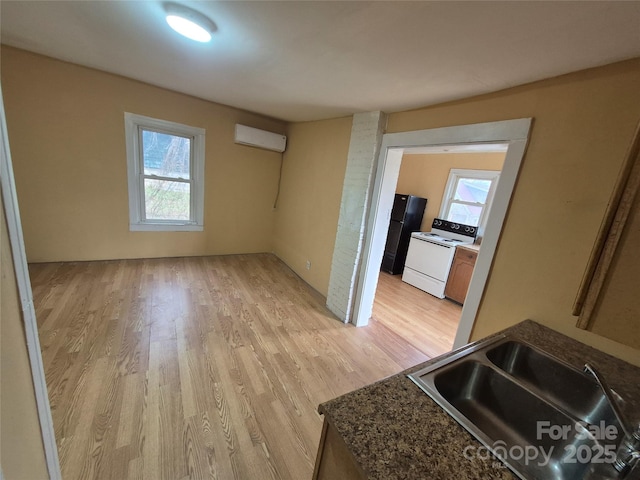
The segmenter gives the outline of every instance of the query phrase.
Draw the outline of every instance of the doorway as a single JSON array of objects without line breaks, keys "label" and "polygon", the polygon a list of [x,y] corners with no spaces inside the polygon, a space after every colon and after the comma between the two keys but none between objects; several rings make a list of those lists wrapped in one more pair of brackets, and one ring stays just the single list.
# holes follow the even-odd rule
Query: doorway
[{"label": "doorway", "polygon": [[407,132],[384,134],[378,160],[375,180],[373,185],[361,266],[357,284],[352,321],[357,327],[367,325],[371,316],[393,200],[403,154],[406,149],[417,147],[503,143],[508,146],[501,178],[495,194],[494,203],[483,240],[483,248],[478,257],[454,343],[454,348],[464,345],[469,341],[493,258],[525,151],[532,120],[531,118],[520,119]]},{"label": "doorway", "polygon": [[[395,194],[425,198],[427,202],[422,219],[410,230],[425,232],[431,231],[434,219],[438,218],[479,227],[480,232],[474,245],[467,250],[460,250],[451,268],[450,282],[444,290],[445,298],[440,298],[402,281],[402,265],[396,265],[392,271],[388,268],[380,273],[374,299],[372,319],[390,328],[406,331],[414,347],[433,357],[451,350],[461,316],[464,297],[468,286],[471,258],[477,255],[490,209],[492,197],[504,164],[507,144],[473,144],[420,148],[409,148],[404,150]],[[405,257],[408,238],[398,246],[400,259]]]}]

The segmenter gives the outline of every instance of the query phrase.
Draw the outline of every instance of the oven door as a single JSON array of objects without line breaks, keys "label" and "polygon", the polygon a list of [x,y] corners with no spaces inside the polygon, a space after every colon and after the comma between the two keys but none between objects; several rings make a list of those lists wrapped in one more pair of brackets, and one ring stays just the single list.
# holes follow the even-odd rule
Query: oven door
[{"label": "oven door", "polygon": [[423,274],[427,275],[440,281],[446,282],[454,255],[455,247],[442,245],[411,237],[410,243],[405,264],[405,266]]}]

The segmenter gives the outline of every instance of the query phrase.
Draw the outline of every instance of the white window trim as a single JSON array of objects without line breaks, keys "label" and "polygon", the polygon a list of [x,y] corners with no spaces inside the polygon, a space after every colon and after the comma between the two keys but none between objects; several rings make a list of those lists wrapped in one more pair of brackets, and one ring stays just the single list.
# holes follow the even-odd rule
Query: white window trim
[{"label": "white window trim", "polygon": [[457,183],[458,179],[463,178],[488,179],[493,180],[487,196],[487,199],[480,218],[478,228],[478,236],[483,236],[487,221],[495,193],[500,177],[501,171],[487,170],[457,169],[451,169],[449,175],[443,196],[439,216],[441,218],[446,218],[447,213],[453,200],[454,189]]},{"label": "white window trim", "polygon": [[[128,179],[130,231],[204,231],[204,174],[205,130],[200,128],[125,112],[125,131]],[[168,134],[188,136],[193,140],[193,155],[191,159],[191,190],[190,194],[192,219],[188,222],[171,220],[146,220],[144,213],[144,184],[139,131],[139,127],[163,132]]]}]

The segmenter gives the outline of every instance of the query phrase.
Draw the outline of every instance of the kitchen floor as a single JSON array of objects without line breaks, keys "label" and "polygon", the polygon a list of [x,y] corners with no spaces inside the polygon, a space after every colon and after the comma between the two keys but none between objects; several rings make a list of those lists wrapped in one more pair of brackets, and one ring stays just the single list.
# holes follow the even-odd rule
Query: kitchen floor
[{"label": "kitchen floor", "polygon": [[447,299],[439,299],[401,280],[402,275],[392,275],[385,272],[380,272],[373,310],[373,323],[377,322],[397,332],[416,348],[429,356],[434,357],[451,350],[462,313],[462,306]]},{"label": "kitchen floor", "polygon": [[[428,335],[419,333],[423,317],[449,317],[450,309],[425,313],[417,302],[402,300],[402,313],[392,311],[393,299],[380,295],[370,327],[358,328],[340,323],[325,307],[325,300],[272,254],[186,258],[33,264],[30,269],[43,358],[63,478],[100,479],[294,479],[311,478],[322,425],[318,404],[427,360],[448,346],[448,320],[433,328],[439,344],[429,346]],[[387,293],[404,286],[389,281]]]}]

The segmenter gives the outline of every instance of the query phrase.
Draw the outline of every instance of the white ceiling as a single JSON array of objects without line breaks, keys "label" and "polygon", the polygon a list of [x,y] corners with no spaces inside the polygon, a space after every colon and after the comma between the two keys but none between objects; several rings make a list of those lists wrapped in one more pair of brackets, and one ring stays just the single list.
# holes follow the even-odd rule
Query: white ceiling
[{"label": "white ceiling", "polygon": [[125,76],[206,99],[290,121],[305,121],[349,115],[361,111],[399,111],[472,96],[574,71],[640,56],[640,1],[554,1],[493,2],[421,1],[408,2],[392,1],[184,1],[216,22],[218,29],[211,44],[198,44],[177,35],[166,25],[161,1],[0,1],[2,43]]}]

